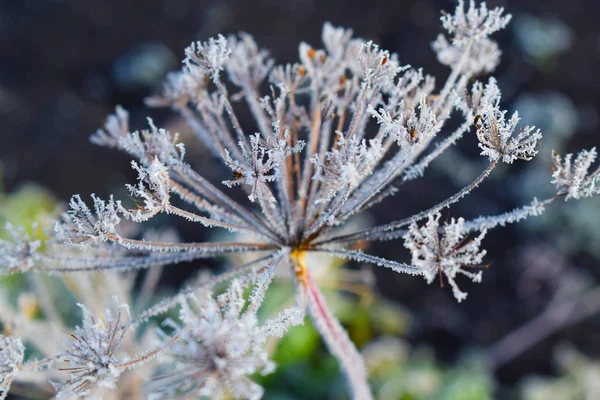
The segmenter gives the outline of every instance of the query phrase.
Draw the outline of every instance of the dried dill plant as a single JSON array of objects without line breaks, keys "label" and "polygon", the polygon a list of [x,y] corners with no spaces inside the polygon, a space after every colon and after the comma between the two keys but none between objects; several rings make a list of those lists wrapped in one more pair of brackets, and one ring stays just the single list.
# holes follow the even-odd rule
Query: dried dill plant
[{"label": "dried dill plant", "polygon": [[[154,380],[146,387],[148,396],[261,398],[263,389],[248,377],[274,368],[263,348],[268,336],[281,336],[308,313],[331,353],[338,359],[354,399],[371,399],[365,364],[343,327],[333,316],[313,278],[307,254],[322,253],[424,277],[431,284],[437,277],[448,280],[458,302],[466,298],[457,283],[459,273],[479,282],[482,274],[470,269],[482,264],[486,252],[480,246],[488,229],[540,214],[553,200],[597,196],[600,170],[588,171],[596,156],[594,148],[575,157],[554,155],[556,196],[498,215],[440,223],[440,211],[459,201],[486,179],[498,164],[532,159],[541,136],[539,129],[521,125],[517,111],[510,118],[500,107],[501,93],[493,77],[485,83],[472,80],[495,69],[501,53],[490,35],[505,27],[511,18],[501,9],[459,2],[454,14],[443,14],[441,21],[449,36],[440,35],[432,44],[440,62],[452,71],[438,90],[432,77],[399,62],[397,56],[379,48],[376,44],[352,37],[352,30],[323,25],[323,50],[301,42],[298,63],[276,66],[267,51],[259,48],[250,34],[214,38],[188,46],[182,70],[169,75],[162,94],[147,100],[151,106],[169,106],[183,116],[201,142],[231,171],[232,178],[219,185],[208,181],[185,162],[185,148],[173,134],[150,123],[149,129],[130,133],[127,112],[118,107],[105,126],[90,138],[96,144],[115,148],[131,154],[139,183],[127,186],[131,196],[139,200],[133,209],[112,198],[104,200],[92,195],[92,207],[75,195],[45,251],[39,252],[40,243],[13,229],[14,240],[1,242],[3,272],[30,271],[61,274],[153,268],[240,252],[251,261],[231,267],[228,272],[192,285],[125,321],[108,316],[106,321],[96,324],[85,311],[83,327],[74,331],[74,350],[63,350],[73,369],[57,386],[60,391],[87,397],[100,389],[119,387],[121,369],[134,367],[161,353],[166,354]],[[470,131],[490,164],[467,186],[445,200],[407,218],[349,233],[341,233],[350,218],[401,191],[399,184],[421,177],[430,163]],[[141,223],[165,212],[210,227],[240,233],[238,241],[187,243],[135,239],[123,233],[123,220]],[[149,320],[180,306],[180,321],[167,320],[162,332],[163,340],[145,354],[115,357],[122,331],[133,332]],[[295,305],[263,323],[257,320],[257,312],[275,275],[290,272],[297,285]],[[26,369],[21,341],[2,337],[0,380],[3,390]],[[355,243],[403,239],[413,258],[410,264],[381,258],[355,249]],[[256,121],[256,129],[245,133],[236,115],[232,99],[243,100]],[[448,132],[446,122],[456,113],[464,119],[457,129]],[[37,362],[35,369],[54,368],[59,355]],[[248,202],[237,202],[229,194],[238,187],[246,193]],[[230,288],[214,297],[214,288],[228,281]],[[259,92],[267,79],[271,86],[270,96]],[[252,291],[249,299],[244,298],[244,288]]]}]

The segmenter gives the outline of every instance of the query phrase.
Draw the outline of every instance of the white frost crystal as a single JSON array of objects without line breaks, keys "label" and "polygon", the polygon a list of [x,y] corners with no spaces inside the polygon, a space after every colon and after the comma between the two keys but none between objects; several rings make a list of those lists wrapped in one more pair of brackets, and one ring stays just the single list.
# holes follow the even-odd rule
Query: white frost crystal
[{"label": "white frost crystal", "polygon": [[469,271],[464,268],[480,266],[487,251],[480,249],[481,242],[487,232],[483,231],[477,236],[468,241],[463,228],[464,222],[463,218],[454,219],[440,227],[439,221],[441,217],[439,213],[429,217],[425,225],[421,227],[413,222],[404,238],[405,246],[412,252],[412,264],[421,269],[426,280],[430,284],[439,276],[442,280],[442,274],[446,276],[452,288],[454,296],[459,302],[467,298],[467,294],[459,289],[455,281],[457,274],[463,274],[475,282],[481,282],[482,271],[475,273]]}]

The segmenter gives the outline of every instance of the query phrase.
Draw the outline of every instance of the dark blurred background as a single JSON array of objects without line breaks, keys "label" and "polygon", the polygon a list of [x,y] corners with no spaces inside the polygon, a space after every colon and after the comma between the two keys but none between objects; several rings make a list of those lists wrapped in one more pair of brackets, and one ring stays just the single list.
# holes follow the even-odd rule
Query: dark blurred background
[{"label": "dark blurred background", "polygon": [[[74,193],[107,195],[132,179],[126,156],[91,145],[87,137],[102,125],[117,103],[130,110],[133,129],[145,127],[145,116],[152,116],[157,124],[185,131],[176,115],[168,111],[146,109],[142,99],[158,91],[166,72],[179,68],[184,48],[192,41],[223,33],[248,32],[281,63],[295,61],[300,40],[319,46],[323,21],[354,28],[355,35],[378,42],[384,48],[397,53],[402,63],[420,67],[443,83],[449,70],[438,63],[429,44],[441,30],[440,10],[453,11],[454,1],[328,1],[306,0],[271,1],[139,0],[4,0],[0,2],[0,162],[4,187],[9,193],[30,180],[42,185],[64,202]],[[405,305],[415,317],[407,339],[413,344],[428,344],[442,362],[452,364],[468,347],[490,352],[493,344],[537,316],[571,301],[576,304],[597,285],[600,274],[600,201],[596,199],[553,203],[544,217],[489,233],[484,243],[492,266],[484,272],[483,284],[460,283],[470,293],[467,302],[456,304],[448,287],[428,286],[419,279],[376,270],[378,293]],[[496,72],[506,109],[518,109],[525,123],[539,125],[546,134],[537,160],[498,171],[480,188],[446,213],[452,217],[499,213],[552,193],[550,150],[572,151],[599,145],[600,75],[600,1],[531,1],[488,2],[489,6],[504,6],[514,17],[508,29],[495,35],[503,51],[502,62]],[[502,364],[495,370],[500,398],[530,374],[560,375],[553,352],[557,345],[567,341],[593,360],[600,356],[598,301],[584,305],[590,316],[575,324],[540,325],[534,331],[536,339],[513,359]],[[404,192],[374,209],[374,221],[386,221],[408,215],[441,200],[471,180],[484,166],[472,137],[440,159],[421,180],[403,187]],[[375,253],[394,259],[407,259],[398,242],[376,245]],[[203,237],[194,225],[182,227],[184,237]],[[201,169],[211,161],[198,150],[198,158],[189,160]],[[219,173],[210,169],[205,173],[218,179]],[[541,334],[551,328],[549,338]]]}]

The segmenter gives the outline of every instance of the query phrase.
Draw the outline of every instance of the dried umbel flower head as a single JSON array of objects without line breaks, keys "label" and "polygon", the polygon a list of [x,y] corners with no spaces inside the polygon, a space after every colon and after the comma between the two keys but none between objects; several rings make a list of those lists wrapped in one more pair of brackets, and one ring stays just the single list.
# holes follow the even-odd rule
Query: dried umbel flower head
[{"label": "dried umbel flower head", "polygon": [[[20,271],[27,271],[34,267],[35,263],[39,258],[38,250],[41,245],[41,240],[35,240],[21,227],[16,228],[7,222],[6,231],[11,235],[11,240],[0,239],[0,273],[4,268],[6,273],[10,273]],[[37,225],[34,225],[33,231],[37,230]]]},{"label": "dried umbel flower head", "polygon": [[250,376],[259,373],[264,375],[272,372],[276,365],[269,358],[265,345],[269,336],[281,336],[287,331],[288,327],[303,322],[303,312],[296,308],[285,309],[278,317],[260,324],[256,315],[273,272],[266,270],[256,277],[259,282],[255,285],[248,305],[243,294],[247,285],[235,278],[228,290],[215,298],[210,292],[201,297],[192,297],[182,301],[179,319],[181,324],[171,320],[166,321],[165,325],[175,331],[181,339],[171,346],[167,354],[173,364],[172,370],[159,377],[152,386],[157,386],[153,391],[155,397],[184,398],[205,396],[216,399],[237,398],[260,399],[263,393],[262,387],[251,380]]},{"label": "dried umbel flower head", "polygon": [[[139,183],[127,186],[135,204],[92,197],[92,208],[75,195],[44,256],[32,257],[25,251],[23,268],[13,261],[9,270],[34,270],[55,273],[151,268],[241,253],[246,263],[185,289],[137,315],[129,325],[131,330],[175,307],[181,306],[180,321],[168,323],[175,332],[160,348],[171,347],[172,372],[148,386],[159,395],[260,397],[263,390],[249,379],[250,374],[270,371],[271,365],[263,346],[267,336],[279,336],[308,313],[331,353],[339,360],[354,399],[371,399],[366,370],[362,357],[329,308],[314,278],[315,267],[308,254],[319,253],[385,267],[397,272],[423,276],[430,284],[438,276],[449,281],[455,298],[461,302],[467,295],[458,288],[458,274],[480,282],[482,275],[468,270],[483,263],[482,241],[487,230],[542,213],[558,197],[576,198],[596,194],[597,172],[587,173],[596,151],[582,153],[573,166],[555,156],[558,195],[494,216],[485,216],[468,221],[461,218],[440,225],[441,213],[477,188],[499,164],[531,159],[536,154],[541,132],[530,126],[521,127],[516,111],[509,119],[501,108],[501,92],[493,77],[485,83],[474,81],[480,74],[493,71],[501,53],[490,35],[505,27],[511,18],[500,8],[488,9],[485,4],[459,2],[454,14],[444,14],[441,21],[451,38],[439,37],[433,45],[440,61],[452,69],[441,87],[420,69],[400,65],[397,55],[353,36],[351,30],[324,24],[322,35],[324,49],[305,43],[298,45],[299,63],[275,66],[267,51],[260,49],[250,34],[214,38],[188,46],[182,70],[169,76],[162,94],[149,99],[148,104],[173,107],[189,125],[194,133],[232,178],[212,183],[190,165],[177,135],[156,127],[149,119],[149,129],[130,133],[127,113],[120,108],[92,138],[93,142],[123,151],[133,157]],[[350,219],[396,194],[413,195],[397,184],[422,177],[433,160],[465,136],[474,139],[489,163],[472,182],[442,201],[408,217],[365,229],[351,228]],[[85,318],[69,347],[76,374],[64,384],[65,390],[75,391],[116,385],[121,369],[144,356],[129,361],[116,355],[122,325]],[[237,234],[233,240],[185,243],[140,239],[122,229],[123,220],[143,223],[162,213]],[[255,315],[275,274],[281,272],[296,282],[295,308],[283,310],[279,316],[260,324]],[[403,239],[410,252],[403,263],[358,251],[356,244]],[[254,119],[255,129],[240,123],[237,110],[246,107]],[[2,255],[18,253],[20,237],[2,244]],[[222,295],[196,295],[199,289],[212,293],[227,282],[231,285]],[[455,129],[448,122],[455,113],[464,120]],[[82,254],[66,251],[58,242],[87,251]],[[260,93],[267,80],[274,85],[267,94]],[[252,286],[252,294],[246,302],[242,288]],[[227,79],[238,93],[230,96]]]},{"label": "dried umbel flower head", "polygon": [[58,397],[65,396],[77,396],[87,398],[94,395],[99,398],[103,389],[114,389],[117,381],[123,369],[119,364],[116,354],[121,344],[127,328],[127,321],[129,317],[129,311],[126,305],[118,305],[117,315],[113,318],[111,311],[107,309],[106,321],[94,318],[83,305],[79,305],[83,313],[82,326],[77,326],[75,330],[71,335],[71,340],[65,344],[61,359],[69,365],[58,369],[68,373],[70,377],[67,381],[54,383],[58,393]]},{"label": "dried umbel flower head", "polygon": [[212,76],[214,80],[218,80],[219,74],[228,59],[231,51],[224,36],[219,35],[217,39],[211,38],[207,43],[199,42],[192,43],[190,47],[186,49],[187,62],[192,62],[201,68],[204,74]]},{"label": "dried umbel flower head", "polygon": [[465,14],[465,7],[464,0],[459,0],[454,14],[445,14],[441,19],[443,26],[452,37],[450,43],[441,33],[432,45],[438,56],[438,60],[443,64],[456,68],[460,68],[466,75],[473,76],[485,72],[492,72],[499,62],[501,53],[496,42],[490,39],[489,36],[505,27],[511,20],[511,15],[503,15],[504,11],[501,7],[489,10],[484,2],[477,8],[474,0],[470,0],[468,9]]},{"label": "dried umbel flower head", "polygon": [[511,163],[517,159],[530,160],[537,154],[537,146],[542,137],[540,130],[530,126],[520,129],[518,127],[520,120],[518,112],[514,112],[511,118],[507,122],[505,118],[506,111],[500,110],[497,104],[488,103],[482,110],[481,119],[478,123],[477,135],[479,139],[479,146],[482,150],[481,154],[487,156],[492,161],[501,160],[506,163]]},{"label": "dried umbel flower head", "polygon": [[473,273],[464,268],[480,266],[487,251],[478,249],[486,233],[485,229],[477,236],[472,239],[466,237],[464,227],[464,219],[460,218],[440,226],[441,214],[430,215],[425,225],[420,227],[415,223],[411,224],[407,233],[404,238],[404,244],[412,253],[412,265],[422,268],[424,277],[430,284],[439,276],[441,285],[445,274],[451,286],[454,295],[459,302],[467,298],[467,293],[462,292],[456,283],[455,279],[458,274],[462,274],[468,277],[474,282],[481,282],[482,272]]},{"label": "dried umbel flower head", "polygon": [[125,215],[137,222],[145,221],[157,214],[161,212],[168,212],[170,196],[169,176],[168,171],[165,165],[155,158],[147,168],[142,168],[134,161],[132,161],[132,168],[138,172],[139,185],[126,185],[131,195],[142,200],[144,204],[139,206],[133,211],[124,211]]},{"label": "dried umbel flower head", "polygon": [[83,313],[82,325],[76,327],[75,331],[70,334],[71,338],[65,345],[59,359],[67,364],[63,366],[58,365],[57,369],[68,374],[69,378],[63,381],[51,382],[57,391],[57,397],[78,398],[102,398],[104,391],[116,388],[117,383],[121,375],[125,370],[133,368],[155,357],[163,348],[159,348],[133,357],[118,353],[130,324],[129,307],[115,299],[117,311],[115,316],[109,308],[106,312],[104,319],[94,318],[84,305],[79,305]]},{"label": "dried umbel flower head", "polygon": [[552,183],[554,183],[559,191],[559,195],[566,195],[565,200],[572,198],[577,199],[600,194],[600,167],[590,173],[589,169],[596,159],[597,155],[596,148],[589,150],[582,150],[572,162],[573,154],[568,154],[563,158],[556,152],[553,153],[554,170]]},{"label": "dried umbel flower head", "polygon": [[86,248],[94,244],[105,242],[111,238],[117,237],[116,226],[120,223],[121,219],[118,214],[119,204],[111,197],[109,201],[105,201],[93,195],[91,196],[95,207],[93,211],[89,208],[79,195],[73,196],[69,204],[70,210],[64,215],[62,223],[57,223],[55,227],[56,234],[58,239],[71,246],[82,248]]}]

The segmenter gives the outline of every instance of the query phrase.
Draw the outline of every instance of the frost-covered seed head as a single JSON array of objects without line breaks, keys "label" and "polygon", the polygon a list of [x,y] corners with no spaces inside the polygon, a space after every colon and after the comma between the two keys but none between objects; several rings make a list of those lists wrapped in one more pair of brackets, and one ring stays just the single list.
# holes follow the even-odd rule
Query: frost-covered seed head
[{"label": "frost-covered seed head", "polygon": [[116,106],[115,113],[107,117],[104,129],[99,129],[95,134],[91,135],[90,140],[93,143],[97,145],[113,148],[118,148],[120,139],[128,135],[129,129],[129,113],[120,106]]},{"label": "frost-covered seed head", "polygon": [[389,51],[380,50],[379,46],[370,41],[361,45],[357,58],[363,73],[366,86],[380,85],[384,86],[391,83],[398,72],[400,68],[396,59],[396,55],[390,55]]},{"label": "frost-covered seed head", "polygon": [[65,244],[76,247],[87,248],[92,244],[96,244],[107,241],[109,237],[117,236],[116,228],[121,220],[117,211],[120,206],[120,202],[115,202],[112,195],[109,201],[102,200],[94,195],[91,195],[95,209],[91,210],[78,194],[71,198],[69,205],[71,209],[63,215],[63,222],[58,222],[55,226],[55,231],[58,239]]},{"label": "frost-covered seed head", "polygon": [[185,154],[185,148],[183,144],[178,142],[179,134],[172,134],[164,129],[160,129],[156,127],[151,119],[147,119],[151,129],[130,133],[119,140],[119,147],[137,159],[144,166],[148,166],[156,159],[168,166],[177,165],[181,164]]},{"label": "frost-covered seed head", "polygon": [[168,356],[174,361],[174,370],[158,381],[159,386],[154,392],[172,396],[206,396],[217,399],[224,399],[230,396],[237,398],[258,399],[262,397],[263,391],[262,387],[251,380],[250,376],[257,373],[268,374],[273,371],[274,365],[264,347],[268,336],[276,335],[280,336],[285,333],[290,325],[301,323],[300,313],[293,310],[287,310],[275,319],[267,321],[263,326],[259,325],[256,312],[263,298],[267,286],[258,284],[255,288],[248,307],[244,295],[245,283],[235,279],[227,291],[216,297],[209,293],[200,298],[193,297],[181,303],[180,319],[181,325],[173,321],[167,321],[166,325],[174,329],[181,339],[169,349]]},{"label": "frost-covered seed head", "polygon": [[[247,262],[211,279],[204,288],[211,292],[231,282],[231,286],[215,298],[186,289],[141,313],[137,325],[181,303],[180,321],[167,323],[173,333],[158,349],[131,359],[119,358],[106,335],[122,333],[105,322],[103,327],[86,315],[66,351],[72,362],[71,379],[59,386],[64,392],[91,391],[116,384],[122,370],[157,355],[171,344],[172,373],[148,385],[157,397],[190,396],[259,398],[263,389],[249,378],[252,374],[269,372],[273,366],[263,345],[269,336],[281,336],[290,326],[301,322],[307,309],[331,353],[339,360],[355,398],[371,399],[365,364],[340,323],[336,320],[319,291],[311,252],[387,267],[398,272],[424,276],[431,283],[437,275],[450,282],[454,296],[460,301],[466,297],[454,281],[459,272],[478,282],[482,275],[468,270],[480,264],[486,251],[479,249],[485,230],[540,214],[553,197],[495,216],[439,224],[440,211],[462,199],[488,177],[499,161],[533,158],[541,133],[530,126],[520,129],[517,112],[509,120],[500,108],[500,91],[494,79],[468,87],[473,78],[496,67],[501,52],[489,36],[506,25],[510,17],[499,8],[493,10],[460,1],[454,14],[441,17],[450,38],[442,36],[433,44],[441,62],[453,68],[447,80],[436,88],[435,80],[418,69],[398,66],[397,56],[370,42],[353,38],[351,30],[324,23],[322,34],[323,49],[302,42],[298,47],[299,63],[277,66],[248,34],[193,43],[187,50],[182,70],[168,76],[162,95],[149,99],[149,104],[168,106],[180,113],[195,135],[230,172],[233,177],[216,184],[184,162],[184,147],[175,136],[150,122],[150,129],[129,133],[127,113],[121,108],[92,139],[95,143],[123,150],[133,157],[140,181],[128,191],[138,200],[137,208],[125,209],[118,201],[94,199],[90,208],[77,196],[72,198],[71,209],[57,227],[57,238],[72,246],[85,247],[85,254],[51,245],[41,264],[36,257],[36,244],[24,237],[0,244],[0,256],[11,269],[96,271],[106,269],[145,268],[237,253]],[[348,220],[394,194],[412,195],[398,181],[423,176],[427,166],[462,137],[472,138],[475,130],[481,150],[492,162],[471,183],[443,201],[407,218],[375,227],[355,229]],[[143,223],[161,212],[209,226],[245,233],[230,241],[180,243],[158,238],[151,239],[117,227],[122,216]],[[572,167],[571,156],[555,159],[554,181],[559,187],[559,194],[574,198],[597,194],[597,172],[587,172],[596,154],[594,150],[580,154]],[[296,282],[298,308],[283,309],[276,317],[263,322],[255,316],[277,271],[283,271]],[[356,243],[401,239],[412,254],[413,266],[357,251]],[[245,108],[255,120],[255,125],[237,119],[237,108]],[[459,111],[464,120],[454,130],[453,111]],[[267,75],[272,85],[269,92],[261,93]],[[230,83],[242,90],[230,96]]]},{"label": "frost-covered seed head", "polygon": [[469,50],[469,57],[463,58],[466,50],[449,42],[444,35],[439,35],[432,44],[432,48],[437,54],[438,61],[442,64],[452,67],[460,67],[465,74],[469,76],[476,76],[482,73],[489,73],[494,71],[500,61],[501,52],[496,42],[486,38],[480,40],[471,44]]},{"label": "frost-covered seed head", "polygon": [[319,172],[314,175],[313,179],[317,180],[323,183],[328,191],[321,201],[329,200],[338,192],[344,188],[353,189],[357,187],[366,177],[372,173],[383,153],[383,149],[381,145],[381,141],[377,139],[370,140],[368,145],[365,139],[361,140],[356,137],[346,138],[342,132],[337,132],[337,141],[339,146],[326,153],[324,162],[320,163],[318,158],[313,158],[312,162],[317,164]]},{"label": "frost-covered seed head", "polygon": [[269,81],[278,86],[282,92],[287,92],[294,91],[303,84],[305,83],[308,77],[304,66],[299,64],[288,64],[286,65],[279,65],[274,67],[271,72],[269,77]]},{"label": "frost-covered seed head", "polygon": [[479,8],[477,8],[474,0],[469,0],[469,8],[465,14],[465,7],[464,0],[459,0],[456,8],[454,14],[449,14],[445,13],[440,19],[444,28],[453,36],[453,43],[456,45],[461,45],[470,40],[476,41],[484,38],[506,27],[512,18],[510,14],[506,15],[502,15],[505,10],[501,7],[497,7],[491,10],[488,9],[485,2],[481,2]]},{"label": "frost-covered seed head", "polygon": [[[462,93],[454,93],[456,108],[460,110],[466,118],[472,119],[476,127],[480,127],[481,123],[482,115],[488,107],[494,108],[499,106],[501,98],[501,93],[495,78],[490,77],[487,84],[485,86],[480,82],[475,82],[472,87],[470,93],[466,87]],[[479,115],[478,120],[474,121],[478,114]]]},{"label": "frost-covered seed head", "polygon": [[83,314],[82,326],[77,326],[75,330],[71,335],[72,340],[66,343],[61,355],[67,366],[58,369],[69,374],[69,379],[59,382],[52,382],[58,392],[57,397],[82,398],[101,398],[104,389],[114,389],[121,374],[125,368],[117,358],[117,353],[129,324],[129,309],[127,305],[117,303],[117,315],[113,317],[111,311],[107,309],[105,320],[95,319],[83,305],[79,304]]},{"label": "frost-covered seed head", "polygon": [[11,383],[23,362],[25,349],[20,339],[18,338],[8,337],[0,334],[0,399],[5,399],[10,388]]},{"label": "frost-covered seed head", "polygon": [[[289,133],[285,133],[281,140],[277,141],[274,146],[270,146],[257,134],[250,136],[250,153],[243,150],[244,161],[242,162],[233,159],[227,150],[224,155],[225,164],[232,170],[235,179],[223,181],[223,184],[229,187],[242,184],[248,185],[250,189],[249,200],[254,202],[258,194],[270,190],[265,186],[269,182],[274,182],[278,176],[274,173],[282,168],[282,164],[289,155],[300,152],[304,146],[304,142],[300,141],[293,147],[288,146]],[[273,197],[269,196],[270,201],[275,201]]]},{"label": "frost-covered seed head", "polygon": [[442,274],[446,276],[452,288],[454,296],[459,302],[467,298],[467,294],[459,289],[455,281],[457,274],[464,274],[475,282],[481,282],[482,271],[475,273],[471,272],[463,268],[480,266],[487,251],[480,249],[481,242],[486,233],[485,229],[477,236],[468,240],[464,231],[464,218],[454,219],[440,227],[441,214],[430,215],[424,226],[420,227],[414,222],[404,237],[404,245],[412,252],[412,265],[422,269],[425,278],[430,285],[438,276],[442,279]]},{"label": "frost-covered seed head", "polygon": [[274,60],[269,57],[269,52],[264,49],[260,49],[252,36],[242,32],[237,37],[233,35],[229,36],[228,41],[228,45],[231,50],[231,54],[230,58],[226,64],[226,67],[229,79],[236,85],[242,88],[256,90],[261,82],[266,78],[274,64]]},{"label": "frost-covered seed head", "polygon": [[138,222],[145,221],[160,212],[164,211],[168,211],[170,196],[170,182],[169,173],[167,167],[156,158],[147,168],[140,167],[135,161],[132,161],[132,168],[138,172],[138,186],[126,185],[131,195],[140,199],[143,201],[143,206],[139,205],[135,210],[128,210],[121,208],[125,215]]},{"label": "frost-covered seed head", "polygon": [[162,94],[153,96],[146,100],[146,104],[155,107],[172,107],[177,110],[185,109],[190,102],[197,102],[206,93],[207,85],[209,79],[200,67],[191,63],[187,63],[180,71],[170,72],[167,76],[163,86]]},{"label": "frost-covered seed head", "polygon": [[450,42],[441,33],[431,45],[437,54],[439,63],[458,69],[468,76],[475,76],[483,72],[492,72],[499,62],[501,53],[496,42],[489,39],[490,35],[504,28],[511,19],[511,15],[503,15],[504,9],[499,7],[489,11],[484,1],[477,9],[474,1],[470,1],[466,15],[464,1],[460,0],[453,14],[446,14],[441,17],[442,24],[451,36]]},{"label": "frost-covered seed head", "polygon": [[223,68],[231,53],[231,50],[228,46],[226,38],[222,35],[218,35],[217,39],[211,38],[206,42],[200,42],[200,41],[192,43],[185,51],[187,57],[185,61],[190,62],[200,67],[205,75],[211,76],[213,80],[218,80],[219,73]]},{"label": "frost-covered seed head", "polygon": [[[489,103],[482,107],[481,114],[481,121],[478,121],[477,130],[477,136],[479,140],[479,146],[482,150],[481,155],[485,155],[492,161],[501,159],[503,162],[511,164],[514,160],[519,159],[529,161],[537,154],[537,147],[542,137],[541,131],[531,126],[527,126],[523,128],[518,128],[520,119],[516,110],[508,121],[505,119],[506,111],[501,110],[497,104]],[[514,133],[517,128],[518,132]]]},{"label": "frost-covered seed head", "polygon": [[596,159],[597,155],[596,148],[591,148],[593,149],[580,151],[572,162],[573,154],[568,154],[563,158],[555,151],[552,156],[554,164],[553,180],[551,181],[557,186],[559,196],[566,194],[565,201],[571,198],[576,199],[600,194],[600,167],[590,173],[589,169]]},{"label": "frost-covered seed head", "polygon": [[[38,250],[41,245],[41,240],[33,240],[31,236],[21,227],[15,228],[8,222],[5,229],[10,235],[12,239],[0,239],[0,275],[4,273],[10,273],[19,271],[23,272],[31,269],[39,258]],[[33,231],[37,230],[37,225],[33,225]]]}]

